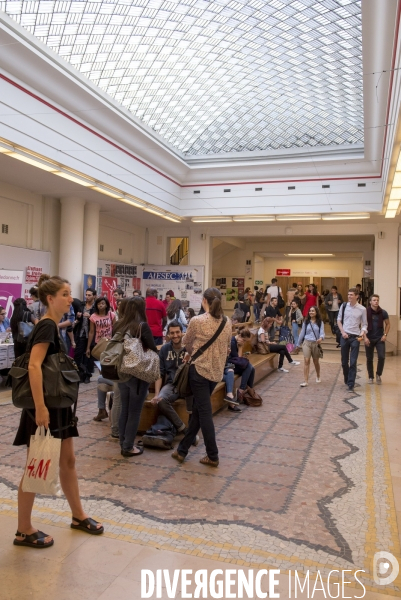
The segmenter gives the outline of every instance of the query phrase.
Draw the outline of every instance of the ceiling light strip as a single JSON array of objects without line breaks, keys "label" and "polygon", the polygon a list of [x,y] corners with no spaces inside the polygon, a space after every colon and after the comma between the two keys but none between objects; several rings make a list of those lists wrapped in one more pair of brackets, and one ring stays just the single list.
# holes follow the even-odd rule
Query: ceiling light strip
[{"label": "ceiling light strip", "polygon": [[64,166],[25,148],[12,144],[6,140],[0,138],[0,153],[24,162],[58,176],[113,198],[141,209],[173,222],[180,223],[182,218],[163,209],[141,200],[130,196],[122,191],[87,176],[79,172]]}]

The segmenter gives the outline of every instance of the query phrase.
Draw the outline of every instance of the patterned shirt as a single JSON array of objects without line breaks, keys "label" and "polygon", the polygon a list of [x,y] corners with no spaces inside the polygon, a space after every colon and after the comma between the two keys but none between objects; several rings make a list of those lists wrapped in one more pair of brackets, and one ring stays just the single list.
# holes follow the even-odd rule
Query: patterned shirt
[{"label": "patterned shirt", "polygon": [[[215,341],[194,363],[198,374],[210,381],[217,382],[222,380],[227,353],[230,348],[232,333],[232,327],[231,320],[227,319],[226,325],[220,335]],[[217,330],[221,323],[221,321],[212,317],[208,312],[191,319],[186,333],[183,339],[183,343],[188,353],[192,356],[201,347],[208,342]]]}]

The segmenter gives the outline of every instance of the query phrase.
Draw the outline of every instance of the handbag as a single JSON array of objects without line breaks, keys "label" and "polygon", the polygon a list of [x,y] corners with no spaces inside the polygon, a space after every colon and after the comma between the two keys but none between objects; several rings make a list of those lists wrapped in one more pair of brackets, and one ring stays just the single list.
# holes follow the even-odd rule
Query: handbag
[{"label": "handbag", "polygon": [[26,343],[28,339],[34,328],[34,324],[25,320],[31,317],[31,313],[24,312],[22,320],[18,324],[18,328],[17,343]]},{"label": "handbag", "polygon": [[61,447],[61,439],[52,437],[49,428],[45,435],[45,428],[41,425],[31,437],[28,457],[22,482],[22,490],[25,492],[37,493],[45,495],[54,495],[58,494],[60,490],[59,479],[59,466]]},{"label": "handbag", "polygon": [[[45,404],[49,408],[63,408],[70,407],[77,402],[80,378],[78,368],[74,360],[67,356],[61,348],[58,333],[57,325],[54,322],[54,326],[57,330],[56,337],[58,341],[58,353],[47,355],[42,364],[43,391]],[[35,407],[29,379],[28,366],[30,358],[30,353],[31,347],[29,350],[15,360],[8,374],[12,379],[12,402],[17,408],[28,409],[34,409]]]},{"label": "handbag", "polygon": [[231,357],[229,362],[233,363],[235,367],[238,372],[237,374],[242,374],[243,371],[248,367],[249,361],[246,357]]},{"label": "handbag", "polygon": [[91,352],[92,357],[96,360],[99,361],[101,357],[101,355],[106,349],[107,345],[110,340],[109,339],[104,337],[105,338],[101,338],[93,348]]},{"label": "handbag", "polygon": [[270,353],[269,346],[266,342],[259,342],[259,340],[256,346],[257,350],[257,353],[262,355],[266,355]]},{"label": "handbag", "polygon": [[244,404],[254,407],[258,407],[262,405],[263,401],[262,397],[253,389],[248,386],[244,393],[242,397]]},{"label": "handbag", "polygon": [[[317,344],[319,353],[319,359],[323,358],[323,350],[320,344]],[[318,337],[317,339],[316,334],[313,328],[313,326],[311,326],[313,332],[316,340],[317,341]]]},{"label": "handbag", "polygon": [[120,368],[120,372],[150,383],[154,382],[160,378],[160,360],[158,354],[152,350],[144,350],[141,339],[141,323],[139,327],[137,338],[126,334],[124,338],[124,354]]},{"label": "handbag", "polygon": [[184,362],[178,367],[174,377],[173,384],[176,391],[179,395],[179,397],[184,397],[192,394],[189,382],[189,371],[191,363],[201,356],[215,341],[219,336],[223,330],[227,322],[227,318],[223,316],[222,322],[210,340],[200,348],[196,352],[190,359],[188,362]]}]

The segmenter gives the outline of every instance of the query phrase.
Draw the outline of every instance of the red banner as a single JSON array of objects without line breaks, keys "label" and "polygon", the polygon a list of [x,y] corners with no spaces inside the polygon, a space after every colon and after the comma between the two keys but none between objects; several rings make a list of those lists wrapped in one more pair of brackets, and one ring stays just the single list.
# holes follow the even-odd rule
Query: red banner
[{"label": "red banner", "polygon": [[276,269],[276,276],[290,276],[291,274],[291,270],[289,269]]}]

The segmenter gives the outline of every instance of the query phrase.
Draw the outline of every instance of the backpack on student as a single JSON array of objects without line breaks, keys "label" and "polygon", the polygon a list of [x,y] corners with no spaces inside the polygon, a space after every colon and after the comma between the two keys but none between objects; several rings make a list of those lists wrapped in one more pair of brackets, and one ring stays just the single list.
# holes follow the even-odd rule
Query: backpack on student
[{"label": "backpack on student", "polygon": [[163,415],[159,415],[156,423],[149,428],[143,436],[142,439],[143,446],[167,450],[172,449],[174,439],[177,433],[176,429],[169,419]]},{"label": "backpack on student", "polygon": [[101,371],[103,377],[112,381],[119,381],[119,373],[124,353],[124,335],[120,332],[118,332],[108,341],[105,349],[101,354],[100,359]]}]

